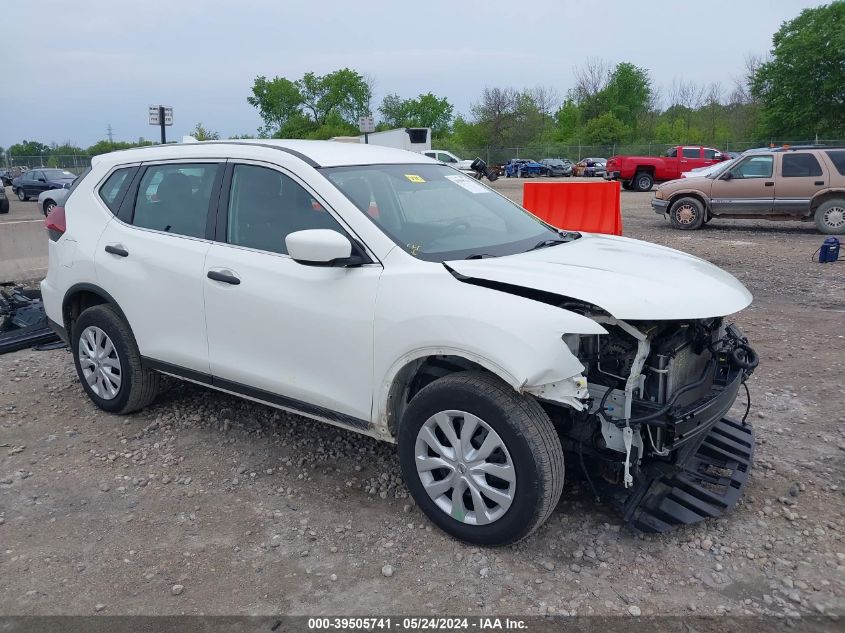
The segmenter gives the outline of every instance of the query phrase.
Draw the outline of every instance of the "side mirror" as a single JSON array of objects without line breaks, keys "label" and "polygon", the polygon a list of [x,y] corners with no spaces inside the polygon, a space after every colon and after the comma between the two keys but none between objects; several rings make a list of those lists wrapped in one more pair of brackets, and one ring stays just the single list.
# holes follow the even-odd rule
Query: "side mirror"
[{"label": "side mirror", "polygon": [[336,231],[328,229],[308,229],[288,234],[285,239],[288,253],[293,260],[304,265],[332,267],[344,267],[357,266],[364,263],[362,258],[358,256],[352,256],[352,244],[348,238]]},{"label": "side mirror", "polygon": [[728,181],[733,179],[734,178],[733,173],[729,170],[722,176],[722,180],[724,180]]},{"label": "side mirror", "polygon": [[39,180],[37,181],[42,182],[46,182],[46,179],[42,177],[37,179]]}]

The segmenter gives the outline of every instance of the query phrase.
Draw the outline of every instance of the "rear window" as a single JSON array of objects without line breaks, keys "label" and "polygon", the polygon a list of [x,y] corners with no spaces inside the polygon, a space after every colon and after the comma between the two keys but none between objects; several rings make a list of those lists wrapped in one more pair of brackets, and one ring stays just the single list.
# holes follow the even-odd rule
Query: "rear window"
[{"label": "rear window", "polygon": [[113,213],[117,213],[124,196],[129,186],[137,167],[126,167],[114,171],[99,189],[99,195],[108,207]]},{"label": "rear window", "polygon": [[795,154],[783,154],[781,175],[784,177],[806,177],[821,176],[823,172],[815,156],[810,153],[797,153]]},{"label": "rear window", "polygon": [[839,173],[841,175],[845,176],[845,150],[838,150],[836,151],[827,151],[826,153],[828,157],[834,165]]},{"label": "rear window", "polygon": [[136,226],[191,237],[204,238],[212,189],[219,167],[216,163],[185,164],[180,163],[149,166],[143,174],[139,185],[132,222]]}]

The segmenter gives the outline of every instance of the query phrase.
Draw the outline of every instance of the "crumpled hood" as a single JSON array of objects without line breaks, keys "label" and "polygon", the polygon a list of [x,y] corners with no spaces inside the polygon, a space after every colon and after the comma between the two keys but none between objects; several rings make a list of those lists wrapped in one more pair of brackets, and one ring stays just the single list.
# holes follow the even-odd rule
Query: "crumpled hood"
[{"label": "crumpled hood", "polygon": [[583,233],[581,238],[572,242],[515,255],[488,259],[451,261],[446,264],[456,272],[467,277],[545,291],[591,303],[602,308],[616,318],[628,320],[677,320],[706,318],[732,314],[748,306],[753,298],[746,288],[732,275],[702,259],[665,247],[629,238]]}]

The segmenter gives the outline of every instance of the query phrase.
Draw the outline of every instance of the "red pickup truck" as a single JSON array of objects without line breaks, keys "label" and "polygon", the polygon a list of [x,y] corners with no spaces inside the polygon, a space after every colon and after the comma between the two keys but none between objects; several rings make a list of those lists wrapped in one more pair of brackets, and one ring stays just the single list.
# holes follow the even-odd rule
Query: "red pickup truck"
[{"label": "red pickup truck", "polygon": [[663,182],[680,178],[682,173],[700,167],[708,166],[731,157],[716,149],[700,146],[677,146],[668,150],[664,156],[633,156],[619,155],[611,157],[607,162],[605,178],[609,180],[620,180],[625,190],[649,191],[655,182]]}]

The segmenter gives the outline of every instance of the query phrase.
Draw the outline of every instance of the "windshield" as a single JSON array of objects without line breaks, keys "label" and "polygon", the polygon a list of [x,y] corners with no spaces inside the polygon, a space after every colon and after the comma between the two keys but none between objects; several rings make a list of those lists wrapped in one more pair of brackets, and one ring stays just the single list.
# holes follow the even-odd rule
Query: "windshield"
[{"label": "windshield", "polygon": [[558,159],[546,159],[546,164],[550,166],[561,167],[559,166],[564,166],[564,162],[562,160]]},{"label": "windshield", "polygon": [[706,175],[707,178],[715,179],[716,178],[736,163],[736,159],[731,159],[723,162],[718,165],[711,168]]},{"label": "windshield", "polygon": [[76,175],[70,171],[58,169],[47,169],[43,171],[47,178],[52,180],[59,179],[72,179],[76,177]]},{"label": "windshield", "polygon": [[330,181],[400,247],[419,259],[439,262],[470,257],[503,256],[530,250],[546,240],[561,241],[561,234],[514,203],[478,182],[444,165],[377,165],[325,168],[321,170]]}]

